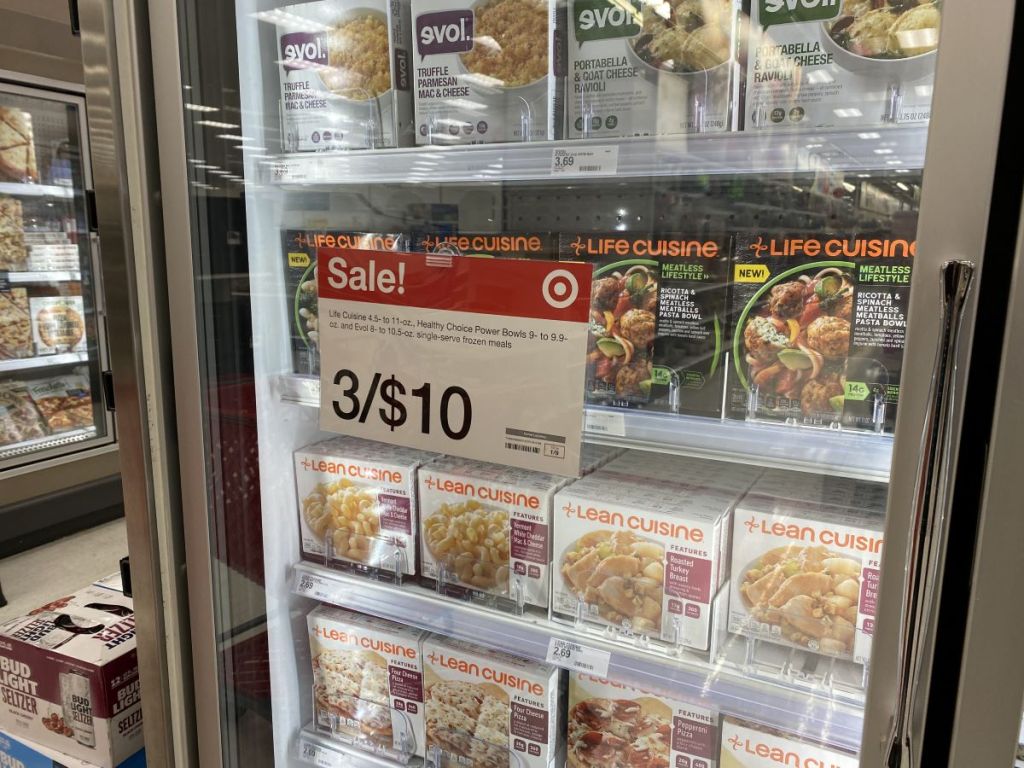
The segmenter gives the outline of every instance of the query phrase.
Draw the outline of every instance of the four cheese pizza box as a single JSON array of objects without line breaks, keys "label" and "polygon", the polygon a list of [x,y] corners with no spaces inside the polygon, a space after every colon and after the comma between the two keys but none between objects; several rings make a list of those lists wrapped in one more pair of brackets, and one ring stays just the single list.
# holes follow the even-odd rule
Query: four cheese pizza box
[{"label": "four cheese pizza box", "polygon": [[830,768],[858,768],[860,762],[856,756],[773,730],[756,726],[734,718],[727,717],[722,720],[722,731],[720,768],[777,768],[781,766],[794,766]]},{"label": "four cheese pizza box", "polygon": [[[0,766],[12,768],[98,768],[95,764],[71,756],[54,749],[23,738],[17,738],[9,734],[0,732]],[[120,763],[116,768],[145,768],[146,764],[145,750],[141,749]]]},{"label": "four cheese pizza box", "polygon": [[423,661],[421,645],[425,632],[386,620],[321,605],[307,616],[313,675],[314,722],[319,730],[328,732],[339,739],[392,758],[425,754]]}]

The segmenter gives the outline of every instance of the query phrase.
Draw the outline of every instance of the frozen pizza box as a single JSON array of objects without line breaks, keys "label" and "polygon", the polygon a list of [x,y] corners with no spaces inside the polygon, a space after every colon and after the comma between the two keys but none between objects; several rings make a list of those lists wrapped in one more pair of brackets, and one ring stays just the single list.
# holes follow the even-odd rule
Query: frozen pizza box
[{"label": "frozen pizza box", "polygon": [[34,345],[37,355],[59,354],[85,351],[87,346],[84,304],[81,296],[46,296],[29,298]]},{"label": "frozen pizza box", "polygon": [[417,144],[462,144],[520,142],[562,138],[564,114],[564,31],[566,10],[564,0],[412,0],[415,74],[413,79]]},{"label": "frozen pizza box", "polygon": [[926,122],[930,116],[934,69],[942,15],[942,0],[820,0],[796,3],[785,0],[751,0],[746,79],[745,130],[876,126],[881,124]]},{"label": "frozen pizza box", "polygon": [[544,473],[454,457],[443,457],[422,468],[419,473],[420,527],[422,574],[448,593],[473,599],[506,598],[520,604],[548,608],[552,512],[555,492],[567,482],[565,478]]},{"label": "frozen pizza box", "polygon": [[282,117],[286,151],[310,151],[407,146],[413,144],[412,93],[410,89],[409,4],[402,0],[324,0],[281,7],[265,16],[277,24]]},{"label": "frozen pizza box", "polygon": [[744,636],[861,663],[868,663],[874,628],[884,535],[884,515],[749,494],[736,507],[734,515],[729,631]]},{"label": "frozen pizza box", "polygon": [[594,264],[586,384],[589,403],[669,411],[693,415],[720,416],[726,356],[729,238],[693,238],[683,235],[652,236],[619,232],[562,235],[560,247],[560,259]]},{"label": "frozen pizza box", "polygon": [[[98,768],[92,763],[72,757],[57,750],[23,738],[16,738],[8,734],[0,733],[0,766],[12,768]],[[117,768],[146,768],[145,749],[140,750],[117,765]]]},{"label": "frozen pizza box", "polygon": [[34,353],[30,307],[27,289],[20,287],[5,288],[0,282],[0,360],[32,357]]},{"label": "frozen pizza box", "polygon": [[830,768],[857,768],[860,764],[856,756],[829,748],[813,742],[762,727],[758,727],[735,718],[725,717],[722,721],[720,768],[777,768],[781,766],[794,766]]},{"label": "frozen pizza box", "polygon": [[561,731],[560,671],[557,667],[516,657],[466,642],[430,634],[423,642],[427,763],[440,768],[467,766],[475,768],[507,768],[514,765],[524,768],[546,768],[555,766]]},{"label": "frozen pizza box", "polygon": [[634,0],[571,0],[568,39],[567,134],[569,138],[601,138],[717,132],[733,129],[739,85],[738,43],[741,0],[684,0],[662,5]]},{"label": "frozen pizza box", "polygon": [[0,729],[103,768],[114,768],[143,748],[142,714],[135,641],[135,618],[131,599],[107,589],[92,585],[0,625]]},{"label": "frozen pizza box", "polygon": [[24,382],[14,381],[0,382],[0,447],[33,439],[45,437],[47,433],[46,422],[36,407]]},{"label": "frozen pizza box", "polygon": [[557,257],[558,249],[558,236],[551,233],[524,233],[418,232],[412,238],[411,249],[415,252],[432,253],[493,258],[553,259]]},{"label": "frozen pizza box", "polygon": [[820,474],[774,469],[766,469],[749,489],[751,493],[778,499],[794,500],[834,507],[862,509],[875,514],[883,514],[887,508],[888,484]]},{"label": "frozen pizza box", "polygon": [[25,240],[23,212],[21,201],[15,198],[6,196],[0,196],[0,271],[24,271],[27,267],[27,254]]},{"label": "frozen pizza box", "polygon": [[588,622],[704,651],[708,650],[712,603],[720,585],[728,539],[728,517],[736,496],[640,475],[631,476],[612,468],[613,463],[563,488],[556,494],[553,545],[552,616],[563,620]]},{"label": "frozen pizza box", "polygon": [[307,616],[313,675],[314,721],[318,729],[371,751],[394,758],[425,755],[423,661],[421,644],[426,632],[385,620],[322,605]]},{"label": "frozen pizza box", "polygon": [[95,410],[88,378],[80,373],[27,382],[26,388],[36,408],[43,417],[51,434],[54,434],[91,427],[95,424]]},{"label": "frozen pizza box", "polygon": [[692,704],[676,696],[647,691],[619,682],[596,677],[583,672],[573,672],[569,674],[567,740],[567,768],[604,768],[610,765],[717,767],[718,763],[719,741],[719,718],[717,713],[704,707]]},{"label": "frozen pizza box", "polygon": [[293,454],[299,514],[301,553],[303,559],[371,574],[396,571],[401,566],[402,574],[416,574],[417,473],[435,454],[352,437],[336,437],[300,449]]},{"label": "frozen pizza box", "polygon": [[728,417],[887,432],[893,431],[898,406],[909,294],[916,247],[916,240],[839,234],[834,236],[780,237],[769,235],[737,236],[733,261],[731,299],[734,326],[726,406]]}]

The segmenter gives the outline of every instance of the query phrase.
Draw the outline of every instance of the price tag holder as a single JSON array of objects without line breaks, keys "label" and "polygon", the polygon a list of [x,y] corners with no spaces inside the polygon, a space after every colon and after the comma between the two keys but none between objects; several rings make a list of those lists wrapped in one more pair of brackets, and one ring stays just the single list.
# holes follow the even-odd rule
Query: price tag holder
[{"label": "price tag holder", "polygon": [[624,414],[599,411],[587,410],[585,418],[585,431],[597,435],[620,437],[624,437],[626,433]]},{"label": "price tag holder", "polygon": [[334,602],[332,598],[331,590],[326,580],[317,575],[308,573],[304,571],[296,572],[294,590],[295,592],[328,603]]},{"label": "price tag holder", "polygon": [[321,354],[320,425],[323,430],[421,449],[573,477],[578,476],[592,266],[576,262],[557,263],[519,259],[481,259],[455,256],[322,248],[318,250],[319,328]]},{"label": "price tag holder", "polygon": [[614,175],[618,169],[618,158],[619,148],[617,144],[606,146],[593,146],[569,149],[561,148],[552,149],[551,168],[551,176],[572,175],[576,176],[587,175]]},{"label": "price tag holder", "polygon": [[563,667],[601,677],[607,676],[610,659],[610,652],[585,646],[574,641],[552,637],[549,642],[547,657],[547,662]]},{"label": "price tag holder", "polygon": [[326,749],[322,746],[306,740],[302,740],[300,747],[300,755],[301,759],[308,763],[324,768],[344,768],[349,762],[343,757]]}]

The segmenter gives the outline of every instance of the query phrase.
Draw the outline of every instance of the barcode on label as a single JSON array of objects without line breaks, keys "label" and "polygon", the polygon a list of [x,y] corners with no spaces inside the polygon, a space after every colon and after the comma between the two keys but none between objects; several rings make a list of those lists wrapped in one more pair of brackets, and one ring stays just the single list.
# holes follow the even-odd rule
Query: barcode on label
[{"label": "barcode on label", "polygon": [[511,442],[506,442],[505,447],[509,449],[536,454],[540,453],[540,448],[536,446],[525,445]]},{"label": "barcode on label", "polygon": [[581,165],[578,170],[581,172],[597,172],[602,170],[602,166],[598,165]]}]

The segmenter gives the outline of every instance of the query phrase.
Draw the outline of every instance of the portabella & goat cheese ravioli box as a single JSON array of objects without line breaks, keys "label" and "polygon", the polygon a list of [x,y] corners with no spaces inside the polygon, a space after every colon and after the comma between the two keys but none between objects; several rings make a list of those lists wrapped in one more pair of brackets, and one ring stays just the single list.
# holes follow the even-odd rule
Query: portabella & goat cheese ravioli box
[{"label": "portabella & goat cheese ravioli box", "polygon": [[801,768],[859,768],[860,762],[856,756],[840,752],[806,740],[761,727],[757,727],[735,718],[725,717],[722,721],[721,754],[719,768],[778,768],[782,766],[797,766]]}]

